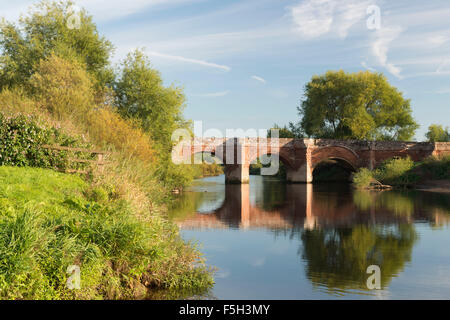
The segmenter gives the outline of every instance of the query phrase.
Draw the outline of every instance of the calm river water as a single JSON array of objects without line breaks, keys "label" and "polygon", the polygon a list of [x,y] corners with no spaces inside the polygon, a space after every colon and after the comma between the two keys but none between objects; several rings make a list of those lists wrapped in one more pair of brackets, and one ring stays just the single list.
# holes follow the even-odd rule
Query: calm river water
[{"label": "calm river water", "polygon": [[[398,191],[370,192],[354,191],[348,184],[324,184],[316,185],[286,184],[274,178],[251,176],[249,185],[225,185],[223,176],[197,180],[191,189],[182,195],[169,215],[181,228],[183,238],[198,242],[208,264],[217,268],[212,297],[220,299],[381,299],[450,299],[450,195],[412,191],[402,192]],[[380,267],[382,288],[378,290],[369,290],[366,283],[369,275],[366,268],[372,264]]]}]

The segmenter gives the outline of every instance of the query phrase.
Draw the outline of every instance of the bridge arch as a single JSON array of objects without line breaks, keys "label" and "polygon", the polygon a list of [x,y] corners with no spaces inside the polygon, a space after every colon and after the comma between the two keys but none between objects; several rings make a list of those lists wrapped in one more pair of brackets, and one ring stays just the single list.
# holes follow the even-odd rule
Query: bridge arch
[{"label": "bridge arch", "polygon": [[313,169],[320,163],[326,160],[334,160],[343,161],[349,164],[355,171],[359,167],[358,163],[359,161],[359,157],[355,151],[347,147],[341,146],[328,146],[326,147],[318,148],[312,152],[311,157],[311,165]]},{"label": "bridge arch", "polygon": [[278,156],[279,161],[283,163],[286,167],[290,169],[295,167],[295,166],[294,162],[290,159],[289,154],[288,154],[282,150],[278,151],[280,152],[272,152],[270,151],[266,152],[262,152],[258,151],[257,153],[253,154],[250,155],[249,160],[250,164],[254,164],[256,160],[262,157],[267,156],[271,156],[273,155]]},{"label": "bridge arch", "polygon": [[312,152],[311,163],[312,180],[316,182],[335,181],[350,181],[351,173],[356,171],[358,167],[359,156],[352,150],[350,148],[338,146],[332,146],[320,148]]}]

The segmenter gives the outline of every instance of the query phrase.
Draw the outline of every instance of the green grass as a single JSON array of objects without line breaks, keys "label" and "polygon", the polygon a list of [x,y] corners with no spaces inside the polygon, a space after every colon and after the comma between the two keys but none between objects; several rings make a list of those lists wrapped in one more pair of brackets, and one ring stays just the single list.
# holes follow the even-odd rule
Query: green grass
[{"label": "green grass", "polygon": [[[143,297],[152,292],[167,292],[167,296],[173,296],[176,291],[195,293],[203,292],[212,286],[212,278],[199,253],[193,246],[182,241],[176,227],[158,215],[139,215],[126,200],[117,199],[111,191],[106,188],[92,186],[79,176],[62,174],[47,169],[8,167],[0,167],[0,299],[117,299]],[[81,290],[70,290],[65,287],[68,276],[66,271],[69,265],[78,265],[81,270]]]}]

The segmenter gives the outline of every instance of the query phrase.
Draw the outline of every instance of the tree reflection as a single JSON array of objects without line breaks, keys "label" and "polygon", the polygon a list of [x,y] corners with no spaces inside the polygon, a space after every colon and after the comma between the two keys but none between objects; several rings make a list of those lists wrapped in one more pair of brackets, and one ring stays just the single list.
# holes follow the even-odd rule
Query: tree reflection
[{"label": "tree reflection", "polygon": [[303,250],[302,257],[307,261],[306,274],[314,285],[326,286],[329,291],[336,291],[350,289],[358,289],[367,290],[366,281],[369,276],[366,272],[368,266],[373,265],[379,266],[381,270],[381,287],[387,287],[392,278],[401,272],[407,262],[411,261],[412,248],[418,237],[413,224],[402,224],[390,226],[375,226],[359,225],[349,228],[320,230],[304,230],[301,237],[303,244]]}]

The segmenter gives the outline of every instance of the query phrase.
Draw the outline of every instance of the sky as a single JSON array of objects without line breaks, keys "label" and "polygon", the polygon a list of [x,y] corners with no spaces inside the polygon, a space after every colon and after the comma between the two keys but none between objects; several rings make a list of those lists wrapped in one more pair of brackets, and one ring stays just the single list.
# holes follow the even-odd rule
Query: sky
[{"label": "sky", "polygon": [[[185,117],[202,123],[203,134],[210,135],[208,129],[217,129],[225,134],[226,129],[268,129],[275,123],[282,125],[300,120],[296,108],[300,103],[305,85],[313,76],[340,69],[350,72],[365,70],[380,72],[411,101],[414,117],[421,127],[414,138],[422,141],[429,125],[435,123],[450,127],[450,2],[446,0],[419,1],[415,0],[240,0],[77,0],[77,6],[85,8],[92,14],[100,32],[116,46],[113,62],[117,63],[136,48],[143,48],[150,58],[153,67],[160,71],[166,85],[183,86],[187,99]],[[17,0],[0,0],[1,8],[0,15],[13,21],[35,1]]]}]

